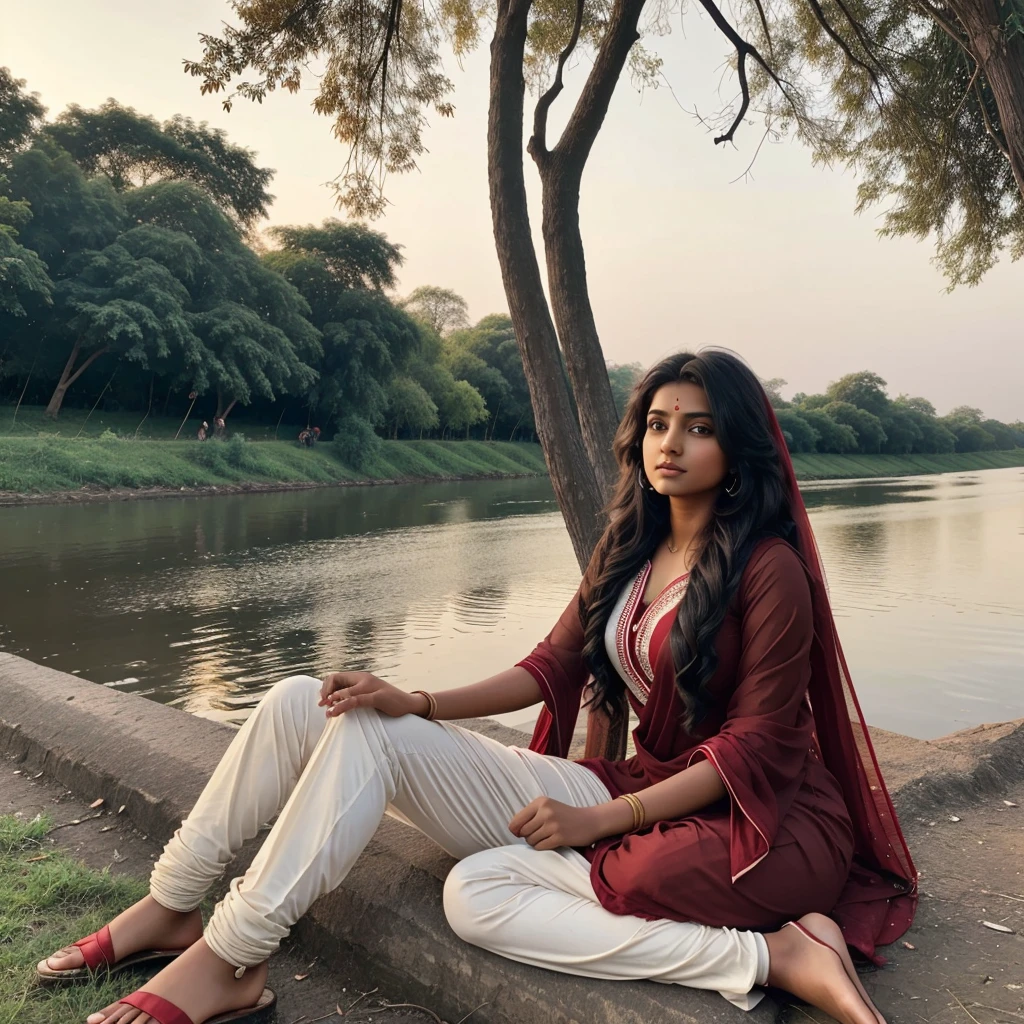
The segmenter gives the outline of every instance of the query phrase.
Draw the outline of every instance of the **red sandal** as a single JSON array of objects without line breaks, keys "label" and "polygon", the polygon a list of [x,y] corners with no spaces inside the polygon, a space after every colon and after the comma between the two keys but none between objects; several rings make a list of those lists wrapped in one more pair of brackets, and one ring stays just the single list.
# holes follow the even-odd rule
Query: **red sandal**
[{"label": "red sandal", "polygon": [[97,971],[105,970],[111,974],[155,962],[166,962],[174,959],[186,950],[182,949],[170,950],[159,949],[143,950],[120,959],[116,959],[108,925],[98,931],[72,944],[81,950],[85,963],[84,967],[56,970],[48,967],[45,961],[37,967],[37,976],[43,984],[85,981],[91,979]]},{"label": "red sandal", "polygon": [[[162,997],[148,992],[138,991],[126,997],[118,1002],[137,1008],[147,1014],[158,1024],[195,1024],[179,1007]],[[276,1001],[276,995],[269,989],[265,988],[258,1002],[255,1006],[233,1011],[210,1018],[201,1024],[226,1024],[252,1018],[265,1013],[273,1007]]]}]

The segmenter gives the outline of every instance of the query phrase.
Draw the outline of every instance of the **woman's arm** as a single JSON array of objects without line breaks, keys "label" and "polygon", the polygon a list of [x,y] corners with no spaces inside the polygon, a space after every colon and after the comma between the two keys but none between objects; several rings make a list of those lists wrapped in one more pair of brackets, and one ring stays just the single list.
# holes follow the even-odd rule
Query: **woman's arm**
[{"label": "woman's arm", "polygon": [[[514,667],[477,683],[433,694],[437,705],[435,718],[450,720],[483,717],[524,709],[543,700],[541,690],[534,678],[526,669]],[[367,672],[339,672],[330,674],[323,679],[320,706],[326,706],[328,717],[335,717],[357,707],[373,707],[393,718],[408,714],[425,716],[429,709],[428,700],[420,693],[409,693]]]},{"label": "woman's arm", "polygon": [[[531,802],[511,820],[509,827],[512,834],[526,838],[535,849],[546,850],[562,846],[585,847],[607,836],[620,835],[632,831],[634,823],[633,810],[625,800],[615,798],[605,803],[583,808],[572,807],[547,797],[541,797]],[[709,761],[700,761],[664,780],[635,794],[643,805],[647,824],[686,817],[723,798],[728,793],[718,773]]]},{"label": "woman's arm", "polygon": [[[453,720],[488,717],[497,714],[521,710],[541,702],[542,696],[540,688],[533,676],[526,669],[516,666],[476,683],[454,689],[431,693],[437,705],[436,719]],[[418,702],[426,703],[422,695],[414,695]],[[420,705],[417,713],[424,713],[425,709]]]},{"label": "woman's arm", "polygon": [[[543,701],[557,720],[557,739],[567,748],[589,672],[582,656],[583,632],[579,614],[579,594],[578,590],[550,632],[518,665],[482,681],[455,689],[432,693],[437,705],[435,718],[448,720],[484,717],[523,709]],[[373,706],[387,715],[428,714],[428,702],[422,694],[409,694],[366,672],[331,673],[323,682],[320,704],[328,707],[328,714],[334,716],[357,706]]]},{"label": "woman's arm", "polygon": [[[644,806],[646,823],[684,818],[722,799],[728,792],[720,776],[711,763],[707,760],[698,762],[668,778],[635,794]],[[597,838],[624,833],[631,830],[633,822],[632,810],[625,800],[616,799],[595,808],[595,823],[601,830]]]}]

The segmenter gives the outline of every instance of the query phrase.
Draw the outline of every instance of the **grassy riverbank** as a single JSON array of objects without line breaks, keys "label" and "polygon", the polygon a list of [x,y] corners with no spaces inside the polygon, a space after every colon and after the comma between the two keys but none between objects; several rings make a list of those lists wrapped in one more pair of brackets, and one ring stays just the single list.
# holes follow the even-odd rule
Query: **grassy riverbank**
[{"label": "grassy riverbank", "polygon": [[45,838],[53,823],[44,817],[28,822],[9,814],[0,817],[0,934],[4,941],[0,942],[0,1024],[52,1024],[56,1022],[83,1021],[88,1014],[124,995],[125,979],[103,980],[91,985],[44,989],[34,988],[34,964],[67,943],[70,936],[88,935],[147,892],[145,882],[89,869],[51,845]]},{"label": "grassy riverbank", "polygon": [[493,442],[384,441],[379,453],[358,471],[340,460],[332,443],[322,443],[312,450],[284,441],[249,442],[237,435],[226,442],[125,441],[114,438],[67,439],[60,437],[0,438],[0,490],[20,494],[63,492],[87,486],[98,488],[167,488],[173,490],[219,487],[231,488],[324,485],[411,480],[441,480],[544,475],[546,471],[540,447],[532,444]]},{"label": "grassy riverbank", "polygon": [[[22,409],[12,434],[8,409],[0,409],[0,491],[6,504],[23,500],[54,500],[112,496],[155,496],[182,492],[235,491],[409,481],[473,479],[544,475],[546,470],[541,448],[536,444],[470,441],[382,441],[379,452],[357,469],[344,458],[340,446],[325,441],[312,450],[300,447],[292,440],[272,440],[273,431],[258,427],[254,435],[237,433],[225,442],[172,440],[176,425],[156,417],[134,437],[137,420],[114,414],[85,421],[85,412],[71,410],[55,425],[37,409]],[[1024,448],[1012,451],[943,455],[795,455],[794,462],[800,480],[847,479],[932,474],[1024,466]]]},{"label": "grassy riverbank", "polygon": [[1008,451],[996,451],[972,453],[892,456],[886,455],[841,455],[797,454],[792,457],[798,479],[806,481],[925,475],[1018,467],[1024,467],[1024,447]]}]

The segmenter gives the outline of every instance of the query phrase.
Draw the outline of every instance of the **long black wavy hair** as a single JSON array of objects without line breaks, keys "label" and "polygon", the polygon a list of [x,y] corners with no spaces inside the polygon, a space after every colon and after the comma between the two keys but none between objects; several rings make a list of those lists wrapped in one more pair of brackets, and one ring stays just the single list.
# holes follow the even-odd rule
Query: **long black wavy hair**
[{"label": "long black wavy hair", "polygon": [[754,545],[768,535],[790,538],[793,526],[780,458],[773,436],[765,392],[755,374],[733,352],[709,347],[698,354],[679,353],[653,366],[634,388],[612,446],[621,474],[608,510],[609,522],[585,572],[580,599],[580,613],[584,631],[584,657],[594,677],[592,704],[604,708],[616,721],[624,711],[624,683],[606,654],[604,630],[621,591],[653,554],[669,530],[669,498],[642,487],[643,467],[642,445],[653,396],[662,386],[685,381],[700,385],[707,397],[716,435],[731,470],[725,481],[739,480],[739,490],[731,498],[722,487],[713,514],[699,542],[699,554],[690,571],[688,584],[669,637],[677,688],[684,704],[684,726],[692,732],[705,716],[709,702],[708,685],[719,664],[714,643]]}]

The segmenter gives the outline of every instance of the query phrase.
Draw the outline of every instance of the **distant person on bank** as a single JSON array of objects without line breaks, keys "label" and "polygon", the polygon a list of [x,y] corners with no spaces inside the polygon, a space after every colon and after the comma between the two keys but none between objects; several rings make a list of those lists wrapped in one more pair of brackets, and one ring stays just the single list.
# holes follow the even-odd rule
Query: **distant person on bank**
[{"label": "distant person on bank", "polygon": [[[176,957],[138,991],[88,1017],[89,1024],[220,1022],[269,1009],[266,962],[315,898],[341,884],[387,812],[414,826],[459,860],[444,885],[444,908],[451,926],[464,940],[523,963],[598,979],[645,979],[715,990],[743,1009],[756,1005],[763,985],[782,987],[847,1024],[885,1024],[857,977],[847,945],[867,957],[905,932],[914,917],[917,876],[873,753],[839,643],[814,538],[778,421],[757,377],[731,352],[671,356],[651,369],[635,388],[613,446],[621,471],[608,522],[577,592],[549,635],[520,663],[478,683],[437,693],[406,692],[364,671],[293,677],[274,685],[235,737],[200,798],[153,868],[149,894],[100,931],[38,964],[45,980],[71,979],[154,955]],[[588,680],[596,703],[615,709],[624,695],[637,719],[634,756],[624,761],[565,759]],[[523,710],[544,702],[530,749],[511,748],[450,722]],[[235,879],[204,930],[198,907],[240,845],[278,816],[249,871]]]},{"label": "distant person on bank", "polygon": [[209,425],[207,421],[203,421],[201,424],[197,433],[197,439],[201,442],[207,440]]}]

